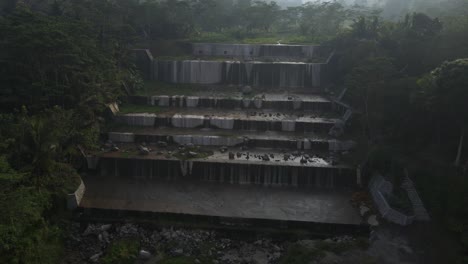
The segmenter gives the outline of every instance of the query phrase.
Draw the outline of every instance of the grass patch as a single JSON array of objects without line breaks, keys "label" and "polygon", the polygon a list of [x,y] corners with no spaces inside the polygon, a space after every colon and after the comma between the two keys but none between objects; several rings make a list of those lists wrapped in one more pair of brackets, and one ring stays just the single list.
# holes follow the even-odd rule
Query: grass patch
[{"label": "grass patch", "polygon": [[67,164],[63,163],[55,162],[52,169],[53,172],[50,177],[49,182],[55,186],[61,193],[67,194],[75,192],[81,183],[81,179],[79,175],[74,168]]},{"label": "grass patch", "polygon": [[284,254],[281,258],[279,262],[281,264],[302,264],[309,263],[315,260],[319,260],[321,258],[325,256],[325,253],[319,249],[310,249],[305,247],[298,244],[292,244],[287,250],[286,254]]},{"label": "grass patch", "polygon": [[119,152],[119,155],[124,158],[134,157],[134,156],[138,155],[138,152],[136,151],[125,151],[123,152]]},{"label": "grass patch", "polygon": [[209,264],[213,263],[212,259],[205,258],[199,257],[201,258],[191,257],[182,256],[180,257],[169,257],[165,258],[159,262],[157,263],[162,264],[194,264],[198,262],[194,261],[197,259],[200,261],[198,263]]},{"label": "grass patch", "polygon": [[108,249],[106,255],[102,258],[100,263],[105,264],[133,264],[136,260],[139,249],[139,242],[134,239],[122,239],[124,240],[119,240],[113,243]]},{"label": "grass patch", "polygon": [[226,137],[240,137],[238,136],[240,135],[227,132],[223,132],[221,131],[219,132],[218,132],[214,134],[215,136]]},{"label": "grass patch", "polygon": [[308,63],[322,63],[326,62],[328,57],[319,56],[315,56],[311,58],[306,59],[300,58],[288,58],[280,57],[276,58],[264,57],[255,57],[252,59],[246,59],[241,57],[235,56],[204,56],[184,55],[179,56],[160,56],[155,58],[156,60],[161,61],[199,61],[197,60],[206,61],[215,61],[219,62],[232,61],[238,61],[242,62],[247,61],[253,61],[266,63],[285,62],[299,62],[297,61]]},{"label": "grass patch", "polygon": [[198,89],[202,88],[202,85],[188,84],[175,84],[167,83],[159,81],[146,81],[142,89],[137,91],[136,95],[141,95],[145,96],[154,95],[184,95],[189,96],[194,94]]},{"label": "grass patch", "polygon": [[265,34],[262,32],[246,32],[235,30],[221,33],[219,32],[203,32],[199,35],[191,38],[188,40],[189,42],[208,43],[228,43],[251,44],[277,44],[278,41],[283,44],[312,44],[317,43],[317,40],[309,36],[296,35],[286,34]]},{"label": "grass patch", "polygon": [[[198,260],[198,263],[209,264],[213,264],[213,257],[208,253],[217,246],[211,242],[202,242],[198,247],[193,253],[191,257],[185,256],[181,256],[173,257],[162,254],[162,260],[157,264],[188,264],[197,263],[196,260]],[[178,246],[175,241],[170,241],[157,250],[165,252],[170,250]]]},{"label": "grass patch", "polygon": [[322,251],[327,251],[332,252],[336,254],[340,254],[346,251],[354,249],[360,249],[364,250],[368,248],[369,244],[368,240],[364,238],[358,238],[358,239],[354,241],[340,242],[335,242],[321,241],[317,243],[316,248]]},{"label": "grass patch", "polygon": [[[189,147],[191,148],[186,148],[182,150],[180,150],[173,154],[173,157],[182,160],[199,159],[206,158],[214,154],[214,152],[210,150],[204,150],[200,148],[196,147]],[[196,153],[196,155],[191,155],[191,153]]]},{"label": "grass patch", "polygon": [[156,60],[161,61],[174,61],[193,60],[200,60],[205,61],[203,60],[212,61],[218,61],[223,62],[229,60],[233,60],[229,58],[231,57],[225,56],[202,56],[186,55],[183,55],[179,56],[159,56],[155,58]]},{"label": "grass patch", "polygon": [[152,113],[156,114],[161,112],[161,108],[157,106],[142,105],[130,104],[124,104],[119,107],[120,111],[119,112],[120,114],[139,113]]}]

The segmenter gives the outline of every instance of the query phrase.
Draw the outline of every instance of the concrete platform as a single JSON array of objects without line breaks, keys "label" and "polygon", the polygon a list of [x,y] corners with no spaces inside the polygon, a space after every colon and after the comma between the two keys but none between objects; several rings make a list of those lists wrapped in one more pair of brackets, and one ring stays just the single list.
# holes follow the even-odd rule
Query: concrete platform
[{"label": "concrete platform", "polygon": [[121,124],[132,126],[161,127],[192,128],[213,128],[229,130],[271,131],[302,132],[327,133],[336,123],[341,122],[339,118],[329,118],[310,114],[298,113],[286,113],[272,112],[268,113],[264,112],[232,111],[217,111],[213,109],[179,109],[178,111],[170,110],[163,111],[156,114],[147,112],[118,115],[116,120]]},{"label": "concrete platform", "polygon": [[[331,140],[337,140],[337,139],[326,134],[322,134],[310,132],[299,132],[277,131],[264,131],[260,133],[253,131],[231,130],[223,130],[207,128],[174,128],[166,127],[154,128],[131,126],[119,126],[111,129],[110,133],[132,133],[136,135],[159,136],[189,135],[198,136],[215,136],[224,137],[243,138],[247,138],[250,140],[271,140],[286,141],[291,140],[295,141],[300,140],[306,140],[321,142],[327,142]],[[346,140],[346,138],[340,138],[340,140]],[[116,137],[115,142],[119,142]]]},{"label": "concrete platform", "polygon": [[201,183],[149,181],[125,179],[107,180],[89,177],[84,179],[86,187],[86,192],[79,207],[86,208],[131,211],[139,211],[223,217],[237,218],[309,222],[335,224],[360,225],[361,218],[357,209],[351,206],[350,201],[352,192],[348,190],[318,190],[291,188],[270,188],[247,185],[242,186],[236,185]]},{"label": "concrete platform", "polygon": [[144,96],[148,97],[155,96],[194,96],[202,98],[230,98],[237,99],[248,98],[252,99],[256,97],[264,98],[268,101],[281,100],[287,99],[290,95],[295,99],[300,99],[304,101],[319,102],[329,102],[329,99],[323,95],[323,91],[315,91],[309,87],[305,88],[297,87],[282,87],[260,86],[251,87],[253,92],[247,96],[243,95],[242,90],[243,86],[235,85],[209,84],[174,84],[157,81],[147,81],[144,89],[140,92],[140,96]]},{"label": "concrete platform", "polygon": [[205,128],[200,129],[178,128],[170,128],[166,127],[156,128],[123,126],[114,128],[106,134],[107,138],[116,143],[139,143],[143,142],[148,143],[166,142],[170,144],[181,145],[193,144],[199,146],[226,146],[230,147],[239,146],[245,146],[249,148],[261,148],[282,149],[326,151],[331,150],[346,150],[346,143],[351,141],[336,140],[327,135],[321,135],[314,133],[303,133],[272,131],[265,131],[261,133],[251,131],[229,130],[224,130]]},{"label": "concrete platform", "polygon": [[256,110],[251,109],[247,110],[214,109],[212,108],[189,108],[167,107],[158,109],[160,110],[154,113],[143,110],[139,112],[124,114],[121,116],[128,116],[137,115],[142,113],[153,114],[158,117],[189,116],[197,116],[209,118],[209,117],[228,118],[244,120],[262,121],[265,122],[272,121],[293,120],[297,122],[324,123],[334,123],[338,121],[340,116],[332,112],[322,113],[317,113],[306,111],[284,111],[268,110],[264,109]]},{"label": "concrete platform", "polygon": [[[264,92],[253,92],[248,95],[243,94],[240,87],[235,87],[221,88],[214,86],[215,87],[199,88],[194,88],[194,89],[189,96],[177,94],[173,94],[167,91],[155,92],[148,96],[139,96],[142,97],[150,98],[155,97],[154,100],[157,100],[161,98],[166,99],[195,98],[199,100],[221,100],[226,99],[251,100],[260,99],[265,102],[288,102],[299,101],[305,103],[331,103],[330,99],[322,95],[316,94],[304,93]],[[133,98],[137,99],[138,96],[131,96],[131,100]]]},{"label": "concrete platform", "polygon": [[[310,167],[333,168],[340,168],[349,169],[353,167],[343,163],[330,163],[328,152],[306,151],[302,154],[297,151],[294,155],[290,152],[280,151],[272,149],[265,149],[261,148],[251,149],[243,151],[239,149],[228,149],[230,150],[222,153],[218,148],[210,147],[203,147],[203,152],[209,151],[212,153],[198,157],[196,156],[185,161],[208,163],[250,164],[269,166]],[[138,146],[133,144],[119,144],[120,151],[112,151],[91,153],[102,158],[123,159],[148,160],[168,160],[177,161],[181,160],[178,156],[178,150],[174,148],[161,148],[150,144],[150,153],[146,155],[139,155]],[[236,154],[232,160],[229,156],[230,151]],[[270,158],[266,161],[262,158],[266,155]],[[302,161],[304,158],[307,162]]]},{"label": "concrete platform", "polygon": [[297,110],[322,113],[329,112],[335,112],[333,103],[326,98],[321,96],[290,94],[258,94],[245,96],[240,92],[233,92],[226,94],[218,94],[215,90],[210,94],[198,96],[171,95],[164,91],[160,95],[142,96],[130,96],[127,101],[132,104],[143,105],[149,105],[163,107],[176,107],[180,108],[184,107],[193,108],[239,109],[252,109],[256,110],[263,109],[290,110]]}]

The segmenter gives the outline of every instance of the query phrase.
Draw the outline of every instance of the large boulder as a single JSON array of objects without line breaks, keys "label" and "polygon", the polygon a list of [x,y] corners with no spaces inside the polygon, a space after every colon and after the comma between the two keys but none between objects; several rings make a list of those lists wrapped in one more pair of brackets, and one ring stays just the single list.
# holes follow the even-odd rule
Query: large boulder
[{"label": "large boulder", "polygon": [[139,253],[139,257],[140,259],[144,259],[146,260],[151,258],[151,253],[147,251],[144,250],[140,250]]},{"label": "large boulder", "polygon": [[141,145],[138,146],[139,154],[142,155],[149,155],[150,151],[149,148]]}]

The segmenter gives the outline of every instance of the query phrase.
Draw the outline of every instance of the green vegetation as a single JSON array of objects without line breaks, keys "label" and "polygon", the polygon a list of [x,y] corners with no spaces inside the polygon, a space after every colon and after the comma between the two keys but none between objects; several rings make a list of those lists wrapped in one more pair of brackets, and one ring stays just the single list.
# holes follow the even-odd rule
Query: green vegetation
[{"label": "green vegetation", "polygon": [[[67,187],[61,186],[51,186],[48,188],[39,188],[30,184],[31,177],[30,173],[19,173],[10,166],[4,156],[0,156],[0,179],[1,183],[0,192],[0,208],[2,208],[2,213],[0,217],[0,262],[5,263],[58,263],[61,257],[62,245],[62,232],[60,228],[42,216],[46,211],[51,209],[52,205],[50,202],[52,196],[60,194]],[[43,252],[49,252],[45,255]]]},{"label": "green vegetation", "polygon": [[101,260],[100,263],[105,264],[133,264],[137,258],[139,250],[140,244],[139,246],[139,241],[131,239],[123,239],[113,243],[109,248],[107,252]]},{"label": "green vegetation", "polygon": [[358,238],[354,241],[344,241],[338,242],[322,240],[318,241],[313,246],[311,245],[306,246],[296,243],[290,245],[287,250],[285,254],[280,258],[279,263],[282,264],[290,264],[309,263],[316,262],[320,263],[320,260],[325,257],[327,252],[331,252],[335,254],[341,254],[347,251],[354,249],[358,249],[365,250],[368,248],[369,244],[368,238]]},{"label": "green vegetation", "polygon": [[282,264],[297,264],[310,263],[314,261],[317,261],[326,255],[323,251],[314,248],[312,249],[302,246],[298,244],[291,244],[293,245],[289,246],[286,252],[281,258],[279,263]]},{"label": "green vegetation", "polygon": [[146,81],[142,89],[138,90],[136,94],[139,95],[151,96],[154,95],[184,95],[189,96],[195,94],[197,90],[201,87],[200,85],[188,84],[175,84],[165,83],[157,81]]},{"label": "green vegetation", "polygon": [[[213,264],[213,258],[210,253],[215,246],[212,242],[203,242],[198,245],[198,249],[196,253],[192,256],[168,256],[163,253],[159,256],[162,259],[157,263],[168,264],[191,264],[200,263]],[[178,246],[176,241],[172,240],[170,242],[163,244],[157,246],[157,252],[167,252],[172,250],[173,248],[177,248]]]},{"label": "green vegetation", "polygon": [[156,114],[160,112],[161,112],[161,108],[157,106],[143,105],[128,104],[124,104],[120,106],[119,107],[119,112],[120,114],[137,113],[152,113]]},{"label": "green vegetation", "polygon": [[269,34],[259,33],[262,35],[257,34],[254,36],[248,36],[240,38],[231,32],[201,32],[200,34],[188,39],[192,42],[199,43],[228,43],[251,44],[277,44],[278,41],[283,44],[308,44],[310,45],[317,44],[316,39],[310,37],[298,35],[277,34]]},{"label": "green vegetation", "polygon": [[181,160],[200,159],[206,158],[214,154],[214,152],[210,150],[206,150],[198,147],[185,147],[184,149],[180,150],[173,154],[174,157]]},{"label": "green vegetation", "polygon": [[77,170],[83,166],[79,146],[89,149],[95,149],[106,104],[114,101],[122,94],[121,85],[126,82],[129,87],[135,88],[140,79],[128,59],[128,45],[132,43],[124,29],[115,23],[97,26],[93,24],[96,20],[79,19],[80,13],[70,16],[54,13],[36,12],[23,4],[14,5],[7,13],[0,12],[0,33],[2,37],[0,59],[0,96],[2,103],[0,117],[0,180],[2,184],[0,190],[0,263],[57,263],[61,261],[69,214],[65,213],[66,195],[76,190],[80,182]]},{"label": "green vegetation", "polygon": [[165,258],[159,262],[157,263],[166,264],[189,264],[204,263],[208,264],[213,263],[212,260],[204,259],[202,257],[201,261],[200,258],[198,258],[199,262],[196,262],[197,257],[167,257],[169,258]]}]

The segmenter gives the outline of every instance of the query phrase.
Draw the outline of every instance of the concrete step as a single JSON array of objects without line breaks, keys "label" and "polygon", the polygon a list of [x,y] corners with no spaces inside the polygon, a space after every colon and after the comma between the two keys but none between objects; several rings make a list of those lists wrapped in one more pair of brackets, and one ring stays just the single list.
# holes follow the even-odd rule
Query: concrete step
[{"label": "concrete step", "polygon": [[[140,154],[139,148],[139,144],[129,143],[116,143],[119,150],[113,151],[109,148],[103,147],[102,150],[88,153],[99,157],[120,158],[145,159],[180,160],[207,161],[217,162],[259,164],[268,165],[302,166],[323,167],[350,168],[347,164],[336,162],[336,158],[331,155],[328,151],[310,150],[284,150],[269,148],[264,148],[256,147],[247,149],[236,146],[224,148],[209,146],[190,146],[164,145],[153,143],[146,143],[150,153]],[[202,154],[197,156],[181,158],[190,151]],[[233,157],[229,154],[231,153],[236,155]],[[264,155],[269,157],[265,160]]]},{"label": "concrete step", "polygon": [[260,133],[253,131],[230,130],[210,129],[186,129],[162,127],[160,128],[151,128],[123,126],[118,128],[112,129],[107,135],[108,139],[114,142],[127,143],[150,143],[165,142],[169,144],[183,145],[190,144],[201,146],[244,146],[250,148],[263,148],[282,149],[305,150],[332,151],[344,151],[349,150],[355,147],[355,142],[348,140],[337,140],[329,136],[310,133],[300,133],[276,131],[267,131]]},{"label": "concrete step", "polygon": [[132,104],[165,107],[196,108],[236,109],[249,109],[260,110],[264,109],[287,110],[296,110],[320,112],[332,112],[339,109],[337,106],[335,110],[333,103],[327,98],[321,95],[299,94],[293,94],[285,93],[281,94],[273,93],[258,93],[246,96],[240,92],[236,92],[225,94],[218,94],[211,92],[207,95],[203,92],[199,92],[198,95],[179,95],[157,94],[149,96],[128,96],[128,102]]},{"label": "concrete step", "polygon": [[337,118],[320,116],[312,114],[307,114],[296,112],[284,112],[230,111],[221,111],[210,109],[198,109],[194,110],[182,109],[169,109],[156,113],[137,113],[121,114],[115,117],[119,123],[134,126],[164,127],[187,128],[215,128],[229,130],[271,131],[302,132],[313,132],[317,133],[328,134],[330,130],[335,124],[341,121]]},{"label": "concrete step", "polygon": [[257,184],[269,186],[324,187],[330,188],[337,187],[346,187],[355,188],[357,183],[356,169],[343,163],[332,162],[332,158],[325,153],[306,151],[285,152],[271,149],[263,149],[259,148],[244,150],[237,148],[230,148],[223,150],[216,148],[198,148],[194,147],[183,150],[173,146],[160,147],[156,145],[147,145],[149,152],[141,154],[136,144],[118,144],[119,151],[105,151],[95,154],[99,156],[99,174],[106,177],[118,178],[153,179],[163,178],[168,180],[203,181],[238,184]]}]

